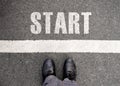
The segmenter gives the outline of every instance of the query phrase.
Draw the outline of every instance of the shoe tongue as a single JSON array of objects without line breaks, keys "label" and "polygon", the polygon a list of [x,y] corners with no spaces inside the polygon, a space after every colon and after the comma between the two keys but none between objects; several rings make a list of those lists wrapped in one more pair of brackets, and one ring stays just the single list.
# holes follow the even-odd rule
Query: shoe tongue
[{"label": "shoe tongue", "polygon": [[67,73],[67,77],[68,76],[70,80],[74,79],[74,73],[72,71],[68,71]]},{"label": "shoe tongue", "polygon": [[53,70],[52,68],[48,68],[48,70],[46,70],[47,77],[48,75],[52,75],[54,71]]},{"label": "shoe tongue", "polygon": [[72,75],[72,71],[68,71],[67,73],[69,77],[70,76]]}]

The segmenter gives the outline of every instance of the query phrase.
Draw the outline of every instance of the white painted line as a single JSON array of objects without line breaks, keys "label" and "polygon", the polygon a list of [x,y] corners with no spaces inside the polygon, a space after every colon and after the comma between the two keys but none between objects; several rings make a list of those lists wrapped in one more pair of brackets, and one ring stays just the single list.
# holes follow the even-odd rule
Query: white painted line
[{"label": "white painted line", "polygon": [[120,41],[118,40],[0,40],[0,53],[120,53]]}]

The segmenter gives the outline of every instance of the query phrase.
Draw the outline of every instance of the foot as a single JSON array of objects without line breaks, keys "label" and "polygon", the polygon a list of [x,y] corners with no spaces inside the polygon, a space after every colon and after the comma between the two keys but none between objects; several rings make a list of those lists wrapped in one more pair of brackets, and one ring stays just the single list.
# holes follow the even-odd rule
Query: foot
[{"label": "foot", "polygon": [[64,77],[63,75],[64,79],[67,78],[71,80],[76,80],[76,66],[73,60],[69,58],[67,60],[66,58],[63,69],[64,73],[63,71],[64,75],[63,73]]},{"label": "foot", "polygon": [[43,80],[44,82],[45,78],[51,75],[56,75],[55,70],[55,64],[53,60],[51,59],[46,59],[43,64],[42,71]]}]

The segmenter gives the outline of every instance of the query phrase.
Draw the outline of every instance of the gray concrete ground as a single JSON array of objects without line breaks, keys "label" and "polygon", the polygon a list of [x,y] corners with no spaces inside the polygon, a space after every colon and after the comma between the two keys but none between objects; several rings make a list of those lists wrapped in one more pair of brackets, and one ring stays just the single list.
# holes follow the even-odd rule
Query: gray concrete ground
[{"label": "gray concrete ground", "polygon": [[61,80],[62,78],[62,69],[64,60],[68,57],[72,57],[75,61],[77,66],[77,74],[78,74],[77,78],[77,82],[78,82],[80,86],[119,86],[120,84],[120,55],[118,54],[1,54],[0,57],[0,85],[3,86],[41,86],[42,82],[41,71],[41,67],[43,62],[48,56],[54,59],[56,64],[57,74],[57,75]]},{"label": "gray concrete ground", "polygon": [[[29,40],[36,39],[85,39],[106,40],[119,40],[120,38],[120,0],[0,0],[0,40],[26,40],[31,39]],[[0,86],[41,86],[42,82],[41,71],[41,67],[44,60],[48,57],[52,58],[55,60],[57,68],[57,75],[61,80],[62,78],[62,68],[65,58],[70,57],[74,59],[76,63],[78,72],[77,81],[78,82],[80,86],[120,86],[120,54],[96,54],[90,53],[92,54],[86,53],[68,53],[64,54],[54,53],[46,53],[42,54],[36,53],[32,53],[34,54],[0,54]],[[61,11],[66,13],[66,14],[71,11],[75,11],[79,13],[86,11],[90,11],[93,15],[90,18],[90,34],[86,35],[80,34],[82,35],[55,35],[53,34],[49,35],[45,35],[44,33],[37,35],[33,35],[30,31],[30,26],[32,23],[30,20],[30,14],[35,11],[41,12],[50,11],[51,11],[55,13]],[[54,26],[56,16],[52,16],[52,28],[54,28],[55,24]],[[83,28],[83,19],[80,20],[81,28]],[[43,26],[44,24],[44,20],[43,18],[41,22]]]}]

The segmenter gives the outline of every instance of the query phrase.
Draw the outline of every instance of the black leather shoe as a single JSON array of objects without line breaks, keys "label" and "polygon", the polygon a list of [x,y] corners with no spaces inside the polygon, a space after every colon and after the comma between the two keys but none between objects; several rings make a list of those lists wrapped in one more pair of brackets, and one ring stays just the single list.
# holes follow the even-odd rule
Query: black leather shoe
[{"label": "black leather shoe", "polygon": [[56,75],[55,70],[55,64],[53,60],[51,59],[46,59],[43,64],[42,71],[43,80],[44,82],[45,78],[49,76],[50,75]]},{"label": "black leather shoe", "polygon": [[67,59],[66,59],[64,64],[63,71],[63,77],[64,79],[67,78],[71,80],[76,80],[76,66],[73,60],[69,58]]}]

